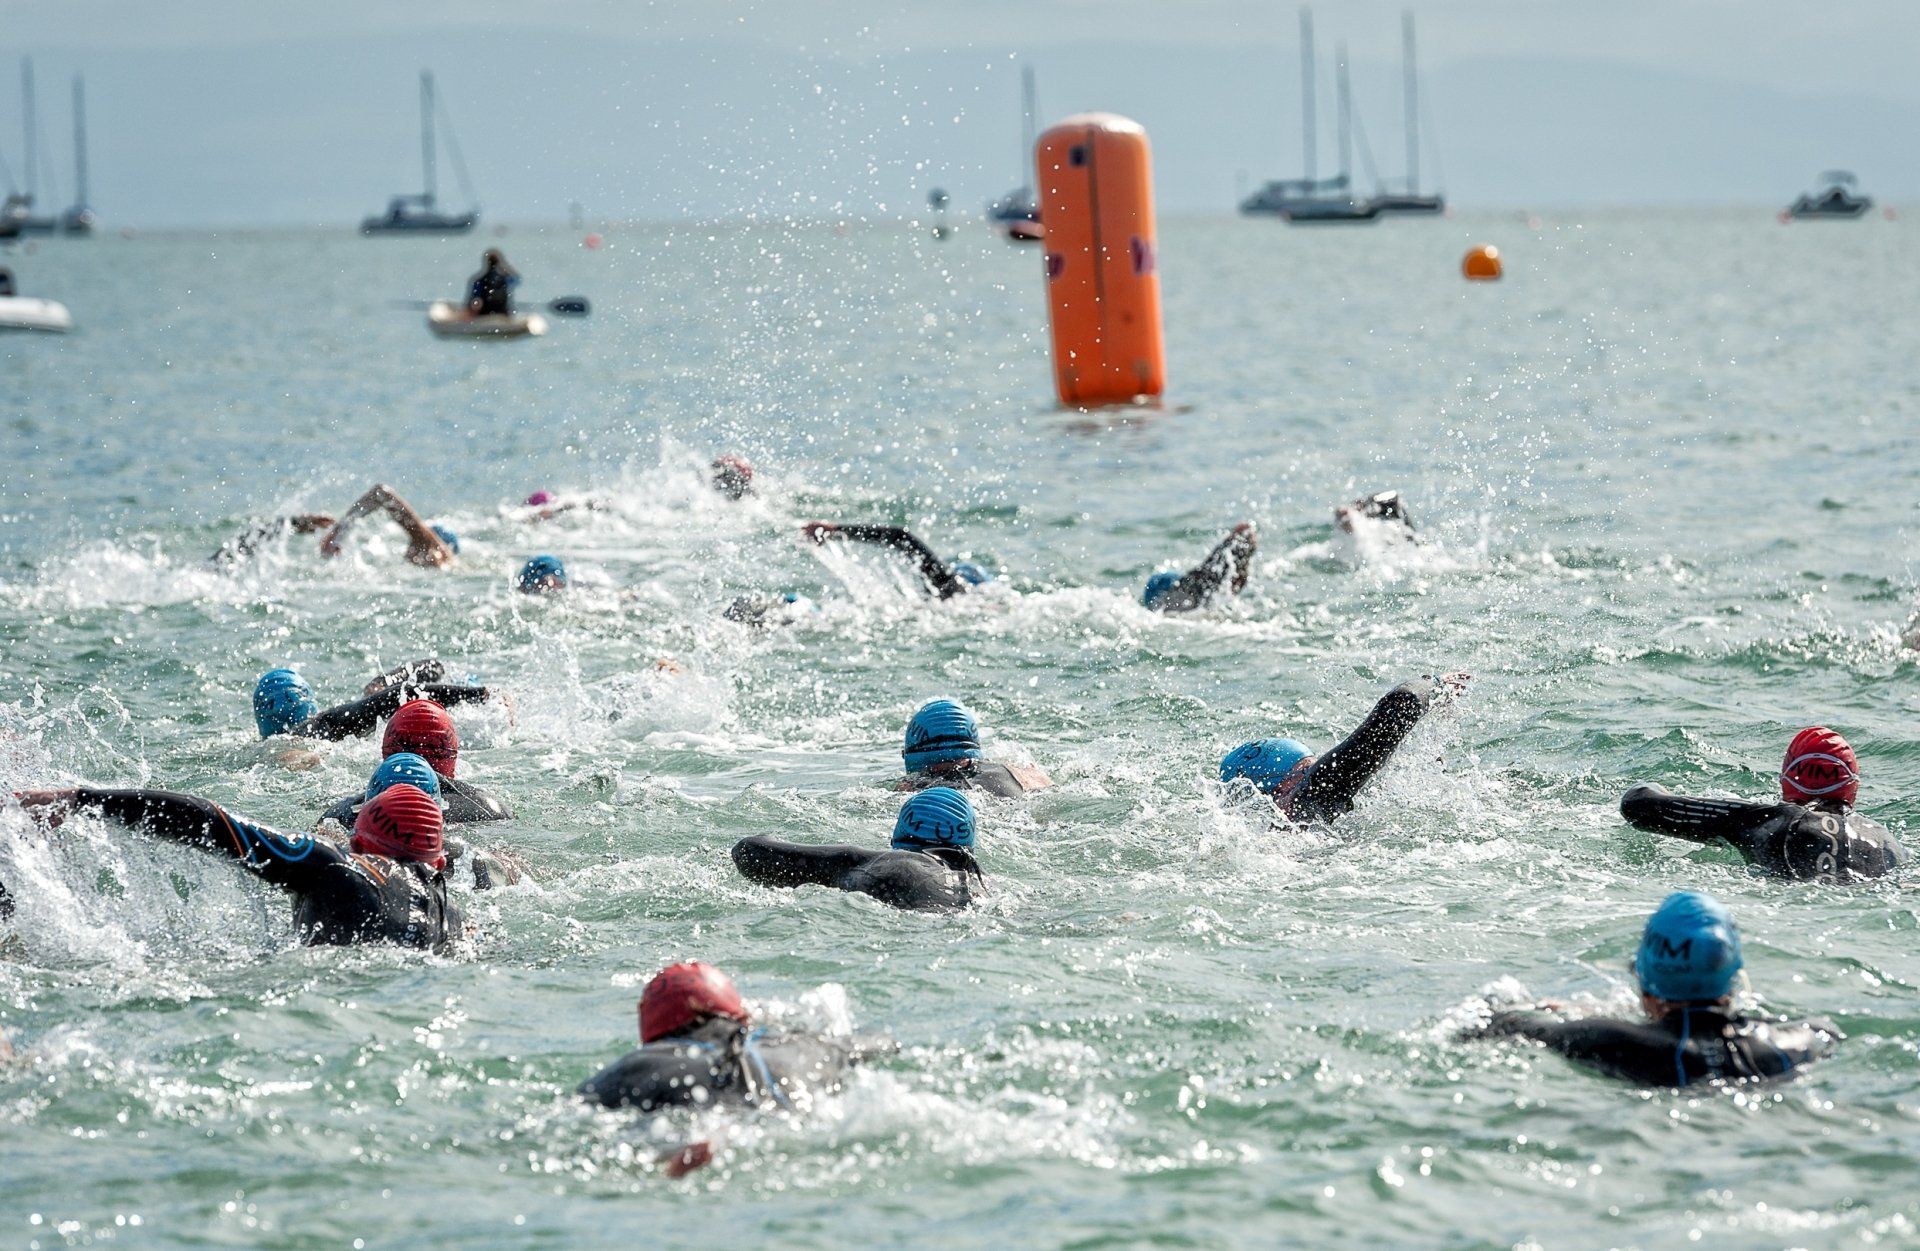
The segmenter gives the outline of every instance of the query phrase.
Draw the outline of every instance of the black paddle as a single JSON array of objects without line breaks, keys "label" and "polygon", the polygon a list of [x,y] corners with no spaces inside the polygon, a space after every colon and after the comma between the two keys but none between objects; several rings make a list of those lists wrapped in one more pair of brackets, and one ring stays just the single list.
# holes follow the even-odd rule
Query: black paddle
[{"label": "black paddle", "polygon": [[[585,316],[591,312],[591,306],[587,297],[578,294],[553,298],[545,304],[546,310],[556,315]],[[427,310],[437,303],[448,303],[459,307],[462,302],[455,300],[396,300],[391,302],[396,306],[410,309]]]}]

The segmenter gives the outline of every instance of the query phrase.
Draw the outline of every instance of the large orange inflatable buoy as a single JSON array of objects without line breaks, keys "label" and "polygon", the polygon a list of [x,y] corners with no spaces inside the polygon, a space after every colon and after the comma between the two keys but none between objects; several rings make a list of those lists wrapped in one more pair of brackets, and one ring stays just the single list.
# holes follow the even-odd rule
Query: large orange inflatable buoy
[{"label": "large orange inflatable buoy", "polygon": [[1045,265],[1057,391],[1062,403],[1072,405],[1116,404],[1163,393],[1165,373],[1149,142],[1140,124],[1113,114],[1092,113],[1071,117],[1042,133],[1035,147],[1041,219],[1045,224]]},{"label": "large orange inflatable buoy", "polygon": [[1492,245],[1479,245],[1469,250],[1463,259],[1462,270],[1465,277],[1470,280],[1491,280],[1501,278],[1503,271],[1503,266],[1498,248]]}]

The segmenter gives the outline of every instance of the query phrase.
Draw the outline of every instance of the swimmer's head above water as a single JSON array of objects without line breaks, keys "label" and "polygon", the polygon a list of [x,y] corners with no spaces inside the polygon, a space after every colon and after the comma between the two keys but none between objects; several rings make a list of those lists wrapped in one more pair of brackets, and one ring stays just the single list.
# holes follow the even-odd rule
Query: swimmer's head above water
[{"label": "swimmer's head above water", "polygon": [[1229,784],[1243,779],[1278,804],[1284,804],[1318,758],[1304,743],[1288,738],[1269,738],[1245,743],[1226,754],[1220,764],[1220,781]]},{"label": "swimmer's head above water", "polygon": [[460,541],[457,533],[450,528],[442,524],[432,524],[428,528],[457,555],[460,550]]},{"label": "swimmer's head above water", "polygon": [[985,585],[993,580],[993,575],[982,566],[974,562],[965,560],[952,561],[950,567],[954,577],[971,586]]},{"label": "swimmer's head above water", "polygon": [[1857,798],[1860,780],[1858,763],[1852,748],[1839,734],[1825,727],[1810,727],[1797,733],[1786,751],[1780,776],[1782,795],[1787,802],[1799,804],[1852,806]]},{"label": "swimmer's head above water", "polygon": [[397,782],[365,804],[357,815],[350,845],[355,854],[380,856],[399,861],[424,863],[443,870],[446,864],[444,849],[444,818],[438,801],[415,786]]},{"label": "swimmer's head above water", "polygon": [[313,717],[319,710],[311,687],[300,675],[288,668],[277,668],[262,675],[257,682],[253,695],[253,708],[260,737],[265,738],[285,732]]},{"label": "swimmer's head above water", "polygon": [[902,751],[903,762],[908,772],[918,773],[935,764],[981,759],[978,720],[972,712],[953,700],[943,698],[929,701],[913,714],[906,727]]},{"label": "swimmer's head above water", "polygon": [[427,759],[413,752],[401,751],[387,756],[370,776],[364,798],[370,801],[395,785],[405,784],[413,786],[438,801],[440,794],[439,775]]},{"label": "swimmer's head above water", "polygon": [[1398,490],[1387,490],[1335,507],[1334,514],[1337,528],[1348,533],[1353,532],[1356,520],[1362,519],[1393,524],[1403,528],[1410,536],[1415,530]]},{"label": "swimmer's head above water", "polygon": [[710,465],[712,476],[711,483],[714,490],[730,499],[739,500],[753,494],[754,467],[745,457],[733,453],[715,458]]},{"label": "swimmer's head above water", "polygon": [[1683,891],[1670,894],[1648,920],[1632,968],[1650,1015],[1663,1015],[1664,1005],[1691,1006],[1720,1003],[1730,998],[1743,963],[1739,933],[1731,915],[1721,903],[1702,892]]},{"label": "swimmer's head above water", "polygon": [[909,797],[899,812],[891,843],[895,850],[925,850],[943,848],[972,850],[977,830],[977,817],[972,804],[962,792],[946,787],[933,787]]},{"label": "swimmer's head above water", "polygon": [[544,490],[536,490],[528,496],[524,502],[525,507],[539,507],[548,505],[553,503],[555,498],[551,492]]},{"label": "swimmer's head above water", "polygon": [[643,1044],[682,1034],[714,1018],[729,1019],[747,1027],[753,1020],[733,983],[722,971],[701,962],[683,962],[666,967],[645,987],[638,1005],[640,1036]]},{"label": "swimmer's head above water", "polygon": [[520,592],[528,594],[541,594],[565,589],[568,585],[567,571],[561,559],[552,555],[539,555],[528,560],[521,569],[516,580],[516,587]]},{"label": "swimmer's head above water", "polygon": [[456,773],[460,743],[458,733],[450,715],[438,704],[426,699],[416,699],[401,705],[388,723],[382,738],[382,756],[390,757],[400,753],[411,753],[420,758],[442,776],[453,777]]},{"label": "swimmer's head above water", "polygon": [[1143,590],[1141,602],[1148,609],[1156,609],[1179,584],[1182,576],[1177,572],[1168,570],[1154,573],[1148,580]]}]

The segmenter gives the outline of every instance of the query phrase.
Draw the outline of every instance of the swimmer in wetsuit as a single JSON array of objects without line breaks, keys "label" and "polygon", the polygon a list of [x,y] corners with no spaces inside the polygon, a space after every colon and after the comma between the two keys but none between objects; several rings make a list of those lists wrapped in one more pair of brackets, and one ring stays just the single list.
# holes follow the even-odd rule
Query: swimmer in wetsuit
[{"label": "swimmer in wetsuit", "polygon": [[1169,570],[1153,573],[1143,590],[1141,602],[1148,610],[1165,613],[1183,613],[1206,607],[1227,585],[1235,595],[1243,590],[1249,578],[1252,558],[1257,548],[1257,536],[1252,522],[1242,522],[1235,526],[1198,566],[1183,574]]},{"label": "swimmer in wetsuit", "polygon": [[[497,802],[477,791],[442,777],[427,759],[413,752],[399,751],[388,754],[374,772],[362,796],[347,796],[325,811],[316,824],[316,832],[336,836],[339,831],[352,831],[364,806],[397,784],[412,785],[436,801],[441,809],[444,823],[501,819],[510,816]],[[464,839],[446,832],[442,841],[449,866],[465,858],[471,866],[477,891],[518,883],[526,868],[518,857],[495,850],[473,849]],[[463,786],[450,802],[442,784]],[[472,796],[476,796],[489,807],[481,807]]]},{"label": "swimmer in wetsuit", "polygon": [[442,816],[435,801],[414,786],[394,786],[361,809],[347,850],[309,835],[290,835],[231,815],[212,801],[167,791],[80,788],[21,792],[16,798],[45,825],[56,826],[73,811],[95,814],[154,836],[234,858],[261,880],[293,895],[295,926],[304,945],[386,943],[443,951],[464,932],[463,916],[447,896]]},{"label": "swimmer in wetsuit", "polygon": [[744,839],[735,844],[731,856],[742,875],[761,885],[795,888],[810,883],[864,894],[903,910],[950,911],[971,906],[975,887],[984,891],[984,877],[973,855],[977,821],[971,802],[960,792],[948,787],[934,787],[911,796],[900,810],[889,851],[877,851],[846,845],[802,845],[762,835]]},{"label": "swimmer in wetsuit", "polygon": [[819,612],[818,605],[809,598],[793,592],[786,592],[778,596],[748,595],[739,596],[724,610],[723,616],[726,620],[761,630],[774,625],[789,625]]},{"label": "swimmer in wetsuit", "polygon": [[1726,841],[1748,862],[1776,877],[1836,883],[1883,876],[1896,870],[1907,857],[1891,831],[1853,810],[1859,787],[1858,763],[1851,748],[1839,734],[1821,726],[1798,732],[1788,747],[1780,776],[1783,802],[1775,804],[1673,795],[1658,785],[1638,785],[1622,796],[1621,815],[1637,828],[1702,844]]},{"label": "swimmer in wetsuit", "polygon": [[1574,1061],[1640,1085],[1684,1087],[1703,1080],[1752,1081],[1780,1077],[1829,1054],[1845,1036],[1829,1021],[1793,1022],[1750,1015],[1733,1007],[1734,980],[1743,965],[1738,930],[1725,908],[1709,896],[1695,892],[1675,892],[1649,917],[1633,967],[1647,1021],[1568,1017],[1555,1005],[1495,1013],[1486,1026],[1467,1032],[1467,1038],[1525,1038],[1535,1040]]},{"label": "swimmer in wetsuit", "polygon": [[498,249],[488,249],[483,256],[483,269],[469,280],[467,311],[474,316],[489,315],[507,316],[512,314],[511,293],[521,277],[505,260],[503,253]]},{"label": "swimmer in wetsuit", "polygon": [[335,518],[322,514],[302,514],[277,519],[259,524],[242,534],[227,540],[209,558],[210,563],[229,564],[254,556],[261,546],[289,534],[305,535],[334,527]]},{"label": "swimmer in wetsuit", "polygon": [[681,1106],[707,1107],[722,1103],[790,1108],[838,1088],[851,1065],[893,1048],[886,1040],[787,1034],[770,1038],[754,1028],[751,1015],[726,974],[701,962],[670,965],[647,984],[639,1003],[640,1046],[581,1084],[579,1095],[606,1108],[633,1108],[644,1111]]},{"label": "swimmer in wetsuit", "polygon": [[366,491],[331,527],[321,540],[320,549],[323,556],[329,558],[337,557],[342,549],[342,541],[355,522],[375,511],[385,511],[408,537],[409,545],[406,557],[409,562],[424,568],[445,568],[455,562],[459,548],[459,540],[452,530],[440,525],[430,525],[401,497],[388,486],[377,483]]},{"label": "swimmer in wetsuit", "polygon": [[744,457],[737,454],[725,454],[714,459],[710,464],[711,477],[710,484],[714,490],[728,499],[738,501],[755,494],[753,483],[755,471],[751,463]]},{"label": "swimmer in wetsuit", "polygon": [[1288,819],[1300,823],[1327,823],[1352,810],[1357,793],[1374,777],[1439,696],[1456,697],[1463,693],[1469,675],[1458,673],[1402,684],[1387,693],[1357,729],[1333,749],[1319,756],[1297,740],[1282,738],[1257,740],[1236,747],[1221,760],[1220,778],[1226,784],[1244,780],[1269,797]]},{"label": "swimmer in wetsuit", "polygon": [[523,594],[542,595],[566,590],[569,584],[568,575],[563,561],[554,555],[538,555],[526,561],[516,576],[516,589]]},{"label": "swimmer in wetsuit", "polygon": [[359,699],[324,710],[319,709],[311,687],[301,675],[288,668],[273,669],[258,679],[252,699],[258,730],[262,739],[285,735],[335,741],[369,734],[383,718],[391,718],[408,701],[418,696],[443,707],[492,699],[488,687],[423,680],[422,674],[441,672],[437,660],[406,666],[373,680]]},{"label": "swimmer in wetsuit", "polygon": [[831,539],[868,543],[900,552],[911,559],[930,593],[943,600],[954,597],[991,580],[991,576],[980,566],[970,561],[956,561],[950,564],[940,558],[921,540],[902,527],[856,524],[844,525],[821,521],[811,521],[802,526],[802,535],[817,545]]},{"label": "swimmer in wetsuit", "polygon": [[1411,540],[1417,535],[1399,490],[1386,490],[1334,508],[1335,526],[1342,532],[1352,534],[1358,525],[1369,521],[1383,524],[1390,531],[1397,531],[1404,539]]},{"label": "swimmer in wetsuit", "polygon": [[[382,758],[409,753],[425,760],[437,777],[437,791],[450,825],[511,819],[513,814],[505,805],[475,785],[456,779],[460,736],[451,718],[438,701],[423,698],[406,701],[394,711],[382,736]],[[332,820],[349,829],[360,804],[373,797],[370,789],[364,796],[350,795],[341,797],[322,814],[321,820]]]},{"label": "swimmer in wetsuit", "polygon": [[895,789],[906,791],[938,786],[979,790],[1001,797],[1015,797],[1052,784],[1045,771],[1033,766],[1009,766],[982,759],[977,719],[971,711],[951,700],[936,699],[917,710],[906,727],[902,756],[907,775]]}]

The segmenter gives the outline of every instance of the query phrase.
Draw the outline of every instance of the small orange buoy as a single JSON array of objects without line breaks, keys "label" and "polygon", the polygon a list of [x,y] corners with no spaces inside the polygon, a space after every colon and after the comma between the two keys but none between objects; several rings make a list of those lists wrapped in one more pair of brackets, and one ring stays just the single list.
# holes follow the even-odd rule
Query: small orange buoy
[{"label": "small orange buoy", "polygon": [[1478,245],[1467,252],[1462,263],[1462,273],[1468,280],[1495,280],[1502,276],[1503,268],[1498,247],[1491,245]]},{"label": "small orange buoy", "polygon": [[1149,143],[1144,129],[1132,119],[1094,112],[1069,118],[1041,134],[1035,149],[1041,220],[1045,225],[1045,265],[1057,393],[1069,405],[1121,403],[1163,393],[1165,368]]}]

